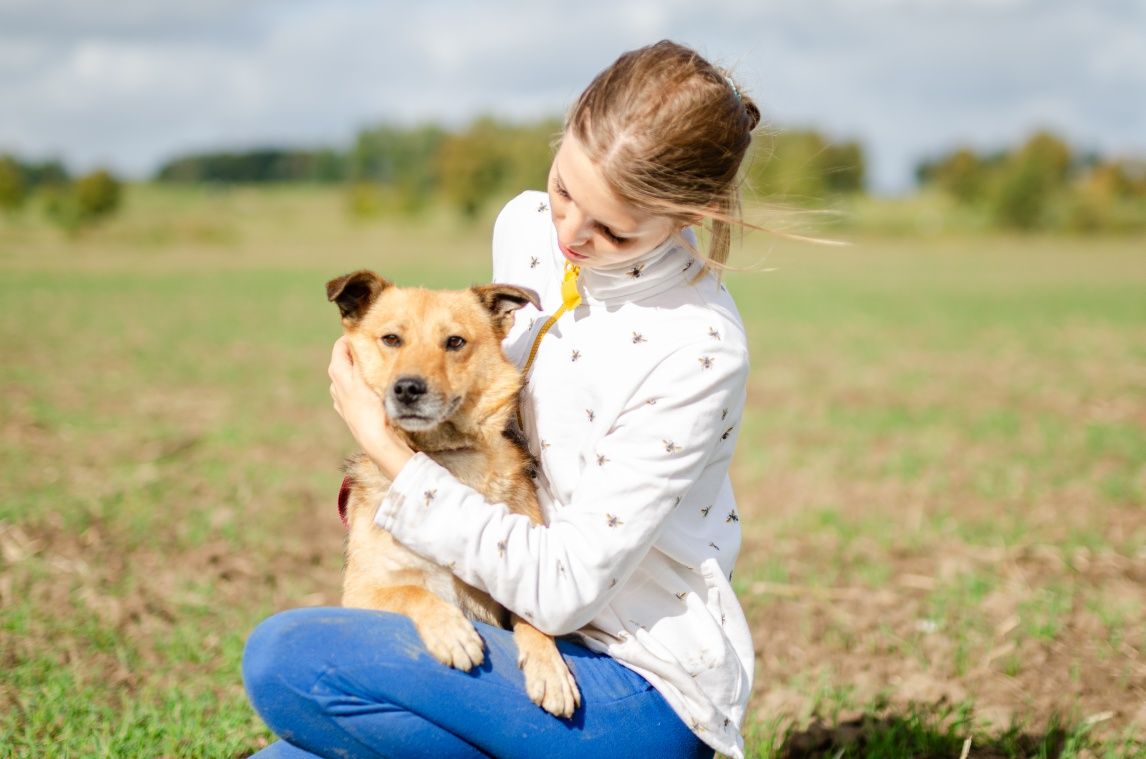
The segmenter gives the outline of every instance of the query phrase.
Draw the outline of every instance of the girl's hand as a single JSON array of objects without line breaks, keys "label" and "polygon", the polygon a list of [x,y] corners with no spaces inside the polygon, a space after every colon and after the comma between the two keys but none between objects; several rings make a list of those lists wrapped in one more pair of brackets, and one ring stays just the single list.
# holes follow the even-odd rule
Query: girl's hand
[{"label": "girl's hand", "polygon": [[382,401],[366,382],[355,364],[348,337],[343,336],[335,342],[328,371],[331,381],[330,390],[334,408],[346,424],[351,434],[364,451],[378,466],[392,481],[414,453],[395,432],[388,421]]}]

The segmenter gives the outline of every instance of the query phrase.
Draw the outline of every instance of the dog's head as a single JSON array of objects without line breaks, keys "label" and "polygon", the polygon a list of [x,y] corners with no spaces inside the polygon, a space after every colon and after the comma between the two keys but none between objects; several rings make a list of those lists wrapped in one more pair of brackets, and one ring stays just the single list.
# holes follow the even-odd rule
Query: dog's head
[{"label": "dog's head", "polygon": [[396,287],[371,271],[358,271],[327,282],[327,299],[336,303],[356,361],[368,383],[383,400],[387,415],[395,426],[412,433],[427,432],[448,421],[465,431],[498,409],[512,409],[520,384],[520,374],[502,354],[501,341],[513,324],[514,312],[529,303],[540,307],[538,296],[532,290],[508,285],[484,285],[458,291],[438,291]]}]

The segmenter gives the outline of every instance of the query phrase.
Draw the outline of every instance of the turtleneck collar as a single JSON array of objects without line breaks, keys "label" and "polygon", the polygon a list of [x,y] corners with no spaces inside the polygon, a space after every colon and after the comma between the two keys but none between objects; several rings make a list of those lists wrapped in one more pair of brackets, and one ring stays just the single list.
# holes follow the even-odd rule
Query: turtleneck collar
[{"label": "turtleneck collar", "polygon": [[[583,299],[588,304],[615,304],[621,301],[639,300],[667,289],[695,275],[699,270],[700,263],[687,247],[673,235],[639,258],[617,265],[581,269],[579,283]],[[691,229],[684,234],[692,236]]]}]

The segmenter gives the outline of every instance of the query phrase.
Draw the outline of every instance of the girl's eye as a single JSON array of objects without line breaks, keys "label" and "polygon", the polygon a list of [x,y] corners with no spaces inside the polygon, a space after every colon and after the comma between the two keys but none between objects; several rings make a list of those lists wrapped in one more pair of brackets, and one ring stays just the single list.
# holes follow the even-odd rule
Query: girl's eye
[{"label": "girl's eye", "polygon": [[460,336],[453,335],[447,338],[445,345],[446,350],[455,351],[459,350],[466,344],[466,340]]},{"label": "girl's eye", "polygon": [[386,346],[394,348],[401,346],[402,342],[400,337],[395,334],[387,334],[381,337],[381,342]]},{"label": "girl's eye", "polygon": [[601,230],[602,234],[611,242],[615,245],[620,246],[628,242],[627,238],[622,238],[616,235],[610,230],[607,228],[602,227]]},{"label": "girl's eye", "polygon": [[554,186],[555,192],[561,197],[565,199],[570,199],[570,196],[564,187],[560,184],[555,181]]}]

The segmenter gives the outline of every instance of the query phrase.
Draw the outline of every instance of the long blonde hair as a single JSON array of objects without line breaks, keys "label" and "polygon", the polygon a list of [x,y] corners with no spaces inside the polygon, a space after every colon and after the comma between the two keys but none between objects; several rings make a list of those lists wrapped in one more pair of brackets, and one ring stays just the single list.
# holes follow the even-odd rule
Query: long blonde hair
[{"label": "long blonde hair", "polygon": [[707,219],[709,236],[708,262],[718,267],[724,264],[729,254],[732,224],[742,224],[739,197],[740,169],[761,116],[758,108],[726,71],[711,64],[694,50],[667,39],[624,54],[594,79],[571,108],[565,121],[565,133],[574,135],[600,170],[616,196],[647,214],[664,215],[685,224]]}]

